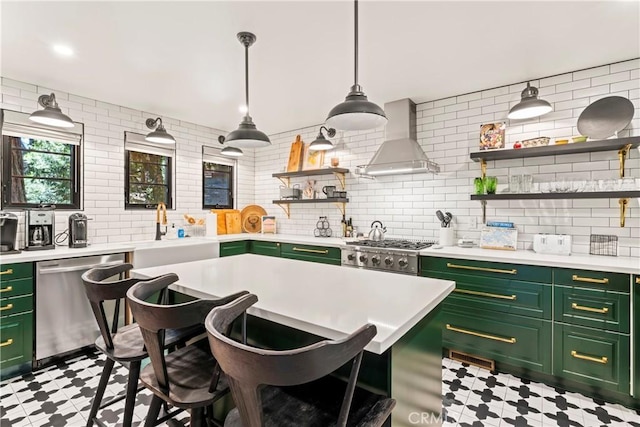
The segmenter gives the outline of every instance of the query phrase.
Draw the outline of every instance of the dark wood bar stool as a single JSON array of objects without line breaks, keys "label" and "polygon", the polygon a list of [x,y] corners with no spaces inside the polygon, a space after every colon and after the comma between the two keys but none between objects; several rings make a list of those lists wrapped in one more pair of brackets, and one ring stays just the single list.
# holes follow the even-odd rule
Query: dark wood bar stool
[{"label": "dark wood bar stool", "polygon": [[157,420],[162,403],[166,402],[178,408],[190,410],[191,415],[190,426],[205,426],[205,418],[212,419],[213,403],[229,392],[225,376],[221,372],[215,360],[204,343],[204,349],[195,344],[190,345],[165,355],[164,351],[165,331],[169,329],[178,329],[196,326],[202,327],[205,318],[212,308],[226,304],[248,293],[244,291],[216,300],[198,300],[172,305],[153,304],[146,301],[152,295],[166,288],[177,280],[179,276],[171,274],[136,284],[127,291],[127,298],[133,314],[141,330],[151,363],[141,371],[140,380],[154,394],[144,426],[152,426],[165,419]]},{"label": "dark wood bar stool", "polygon": [[[207,317],[205,323],[212,352],[226,376],[237,408],[230,412],[225,421],[225,427],[239,426],[250,427],[343,427],[347,426],[374,427],[382,425],[389,416],[395,405],[395,400],[355,387],[364,348],[377,333],[375,326],[371,324],[364,326],[346,338],[335,341],[326,340],[298,349],[279,351],[260,349],[242,344],[228,337],[232,322],[258,300],[256,295],[249,294],[222,307],[214,308]],[[353,359],[348,384],[329,374]]]},{"label": "dark wood bar stool", "polygon": [[[120,300],[126,297],[127,290],[142,279],[122,278],[123,274],[133,268],[132,264],[125,263],[113,266],[99,267],[88,270],[82,275],[85,291],[99,327],[101,335],[95,340],[95,345],[106,357],[105,363],[91,408],[86,427],[90,427],[95,423],[103,425],[101,421],[96,418],[98,411],[121,400],[126,398],[123,422],[124,427],[131,426],[141,364],[142,360],[148,357],[141,332],[137,324],[126,325],[118,330]],[[128,368],[129,372],[125,395],[113,399],[103,404],[102,401],[111,373],[116,362]],[[196,335],[203,330],[188,329],[180,331],[171,331],[166,340],[166,347],[180,346],[187,339]],[[104,307],[104,302],[115,300],[115,308],[113,318],[110,326]],[[115,276],[120,276],[119,280],[106,281]]]}]

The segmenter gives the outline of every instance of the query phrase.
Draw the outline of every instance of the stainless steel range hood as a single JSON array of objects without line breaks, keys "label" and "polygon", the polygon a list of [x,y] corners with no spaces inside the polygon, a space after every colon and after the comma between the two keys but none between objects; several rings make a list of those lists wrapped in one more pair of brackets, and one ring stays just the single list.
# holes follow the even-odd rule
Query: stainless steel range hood
[{"label": "stainless steel range hood", "polygon": [[386,126],[385,139],[367,166],[357,166],[355,173],[361,175],[368,176],[391,175],[422,173],[436,173],[440,171],[439,165],[430,161],[416,140],[416,106],[409,98],[384,104],[384,110],[389,122]]}]

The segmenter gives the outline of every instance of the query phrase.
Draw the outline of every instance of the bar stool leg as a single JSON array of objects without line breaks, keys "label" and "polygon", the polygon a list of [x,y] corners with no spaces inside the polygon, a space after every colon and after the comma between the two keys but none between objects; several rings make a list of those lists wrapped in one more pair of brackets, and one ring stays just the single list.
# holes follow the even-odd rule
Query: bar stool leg
[{"label": "bar stool leg", "polygon": [[146,417],[144,427],[151,427],[155,426],[157,421],[160,410],[162,406],[163,400],[154,394]]},{"label": "bar stool leg", "polygon": [[136,361],[131,361],[129,368],[128,381],[127,385],[125,407],[123,423],[123,427],[130,427],[132,423],[134,409],[141,365],[141,360]]},{"label": "bar stool leg", "polygon": [[206,424],[204,422],[204,407],[201,407],[197,408],[191,408],[190,425],[192,427],[206,427]]},{"label": "bar stool leg", "polygon": [[98,387],[96,391],[87,422],[87,427],[92,427],[93,423],[98,411],[107,385],[113,368],[115,363],[115,361],[109,358],[107,358],[101,375]]}]

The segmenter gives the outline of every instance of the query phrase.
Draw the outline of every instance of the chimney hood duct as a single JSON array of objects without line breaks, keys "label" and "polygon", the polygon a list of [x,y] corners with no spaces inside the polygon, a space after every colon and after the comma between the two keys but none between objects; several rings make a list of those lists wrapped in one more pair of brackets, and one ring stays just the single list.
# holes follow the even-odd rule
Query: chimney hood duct
[{"label": "chimney hood duct", "polygon": [[384,104],[384,110],[388,120],[385,133],[385,139],[367,166],[357,166],[355,173],[360,175],[369,176],[410,174],[421,173],[440,173],[439,165],[430,161],[416,140],[416,106],[409,98]]}]

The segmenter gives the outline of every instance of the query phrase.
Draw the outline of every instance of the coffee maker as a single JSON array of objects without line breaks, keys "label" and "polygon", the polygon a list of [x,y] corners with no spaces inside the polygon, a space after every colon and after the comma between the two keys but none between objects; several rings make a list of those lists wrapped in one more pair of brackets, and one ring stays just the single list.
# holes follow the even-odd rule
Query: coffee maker
[{"label": "coffee maker", "polygon": [[35,250],[54,249],[54,227],[55,221],[53,208],[49,207],[44,207],[26,211],[26,223],[25,250]]},{"label": "coffee maker", "polygon": [[87,216],[81,213],[75,213],[69,216],[69,224],[68,228],[69,232],[69,248],[83,248],[87,246],[88,240],[87,230],[88,220]]},{"label": "coffee maker", "polygon": [[18,217],[14,214],[0,211],[0,253],[4,254],[19,253],[16,246],[16,241],[18,226]]}]

